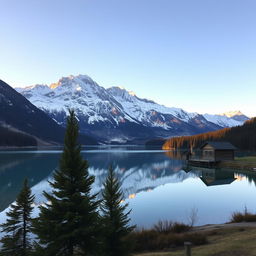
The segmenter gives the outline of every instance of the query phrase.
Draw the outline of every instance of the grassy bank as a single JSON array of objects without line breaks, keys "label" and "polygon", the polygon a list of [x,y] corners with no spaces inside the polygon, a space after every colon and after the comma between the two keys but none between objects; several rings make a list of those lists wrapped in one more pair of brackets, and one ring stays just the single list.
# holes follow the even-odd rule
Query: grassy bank
[{"label": "grassy bank", "polygon": [[[192,256],[252,256],[256,256],[256,242],[255,244],[256,236],[256,229],[255,225],[252,227],[246,226],[233,227],[231,226],[217,228],[210,230],[205,230],[201,231],[206,235],[208,240],[208,244],[199,246],[192,246]],[[184,256],[184,251],[183,246],[179,248],[164,252],[145,253],[135,254],[133,256]]]},{"label": "grassy bank", "polygon": [[198,233],[191,225],[187,225],[183,223],[167,221],[160,221],[150,229],[144,230],[146,229],[136,230],[130,234],[129,239],[134,242],[134,252],[140,253],[146,251],[157,251],[162,250],[160,251],[168,250],[171,248],[178,248],[184,245],[184,242],[189,241],[196,245],[202,245],[207,243],[207,237],[202,233]]},{"label": "grassy bank", "polygon": [[223,168],[232,168],[244,170],[256,171],[256,156],[249,156],[247,157],[236,157],[234,161],[221,161],[218,166],[218,167]]}]

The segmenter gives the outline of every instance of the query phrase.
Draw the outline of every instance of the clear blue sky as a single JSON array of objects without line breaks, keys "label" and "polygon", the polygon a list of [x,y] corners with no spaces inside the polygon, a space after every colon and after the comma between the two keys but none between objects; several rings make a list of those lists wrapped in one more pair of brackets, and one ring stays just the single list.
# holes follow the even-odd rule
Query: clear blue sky
[{"label": "clear blue sky", "polygon": [[25,86],[35,84],[49,84],[56,81],[63,76],[82,74],[87,74],[103,87],[120,86],[133,91],[139,96],[148,98],[169,106],[181,107],[188,111],[215,113],[238,109],[251,116],[256,115],[256,0],[72,0],[1,0],[0,29],[0,78],[13,86]]}]

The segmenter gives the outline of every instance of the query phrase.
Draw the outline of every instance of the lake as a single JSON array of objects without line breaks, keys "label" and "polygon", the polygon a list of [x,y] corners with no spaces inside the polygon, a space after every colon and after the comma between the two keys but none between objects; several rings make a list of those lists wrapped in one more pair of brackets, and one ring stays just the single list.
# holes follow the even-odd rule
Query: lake
[{"label": "lake", "polygon": [[[253,213],[256,209],[256,183],[256,174],[244,175],[240,170],[227,170],[194,168],[188,168],[183,160],[177,158],[170,152],[159,150],[146,150],[140,147],[106,147],[85,148],[82,152],[85,159],[89,161],[89,172],[96,177],[92,192],[100,192],[106,177],[109,165],[112,164],[121,183],[125,198],[132,210],[130,215],[132,223],[140,227],[150,227],[160,220],[170,220],[187,222],[192,210],[197,211],[197,220],[196,225],[219,223],[227,222],[234,211],[243,211],[245,207]],[[0,151],[0,212],[4,211],[15,199],[23,183],[24,178],[27,177],[35,195],[37,204],[43,203],[42,190],[51,191],[48,182],[57,167],[61,152],[60,150],[27,150],[25,151]]]}]

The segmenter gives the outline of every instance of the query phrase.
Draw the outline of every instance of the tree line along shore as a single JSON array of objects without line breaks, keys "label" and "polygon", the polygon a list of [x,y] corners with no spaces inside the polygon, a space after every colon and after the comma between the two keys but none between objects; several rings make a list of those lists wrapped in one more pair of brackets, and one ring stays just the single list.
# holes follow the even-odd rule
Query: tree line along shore
[{"label": "tree line along shore", "polygon": [[176,150],[183,149],[187,150],[199,148],[204,142],[209,141],[227,141],[231,143],[240,150],[252,151],[256,151],[256,118],[252,118],[244,123],[244,125],[235,127],[222,129],[217,131],[209,132],[196,135],[188,136],[174,137],[162,142],[162,149],[167,150],[172,149]]}]

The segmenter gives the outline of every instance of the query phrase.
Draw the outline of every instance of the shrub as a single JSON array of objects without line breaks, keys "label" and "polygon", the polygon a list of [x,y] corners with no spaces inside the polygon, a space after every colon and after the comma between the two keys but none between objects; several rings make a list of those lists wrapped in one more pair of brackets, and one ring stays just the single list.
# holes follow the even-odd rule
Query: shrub
[{"label": "shrub", "polygon": [[181,233],[189,231],[191,228],[191,226],[185,224],[180,222],[173,222],[165,220],[166,221],[159,221],[154,225],[153,230],[154,230],[159,233],[164,233],[166,234],[171,233]]},{"label": "shrub", "polygon": [[230,221],[231,223],[248,222],[256,222],[256,214],[254,214],[250,213],[246,211],[244,213],[238,212],[234,212],[231,217]]},{"label": "shrub", "polygon": [[156,231],[152,230],[143,230],[139,231],[136,231],[131,234],[134,236],[135,246],[135,250],[138,251],[145,251],[143,250],[150,251],[152,250],[157,246],[153,243],[155,243],[157,236],[158,235]]},{"label": "shrub", "polygon": [[171,228],[171,232],[176,233],[181,233],[189,231],[191,228],[191,226],[189,226],[183,223],[178,222],[174,222]]},{"label": "shrub", "polygon": [[185,241],[189,241],[193,243],[191,244],[198,245],[207,244],[207,238],[205,234],[193,233],[161,233],[154,230],[140,230],[142,231],[137,231],[132,233],[133,237],[133,241],[134,239],[136,241],[135,246],[135,251],[139,252],[146,251],[153,251],[166,250],[174,247],[183,246]]},{"label": "shrub", "polygon": [[173,222],[171,221],[166,220],[164,221],[161,220],[159,221],[155,224],[153,228],[156,232],[163,233],[168,233],[173,231],[171,231],[173,227]]},{"label": "shrub", "polygon": [[231,217],[230,222],[233,223],[243,222],[244,220],[244,215],[242,213],[238,212],[234,212]]},{"label": "shrub", "polygon": [[244,216],[244,221],[249,222],[256,222],[256,214],[248,213],[247,212]]},{"label": "shrub", "polygon": [[192,227],[183,223],[177,222],[172,222],[167,220],[165,221],[160,221],[155,224],[152,229],[148,230],[137,230],[131,233],[132,238],[135,242],[135,252],[152,251],[156,251],[167,250],[174,247],[183,246],[185,241],[189,241],[195,245],[201,245],[207,243],[207,239],[206,234],[203,234],[191,232],[188,233],[187,231],[191,230]]}]

